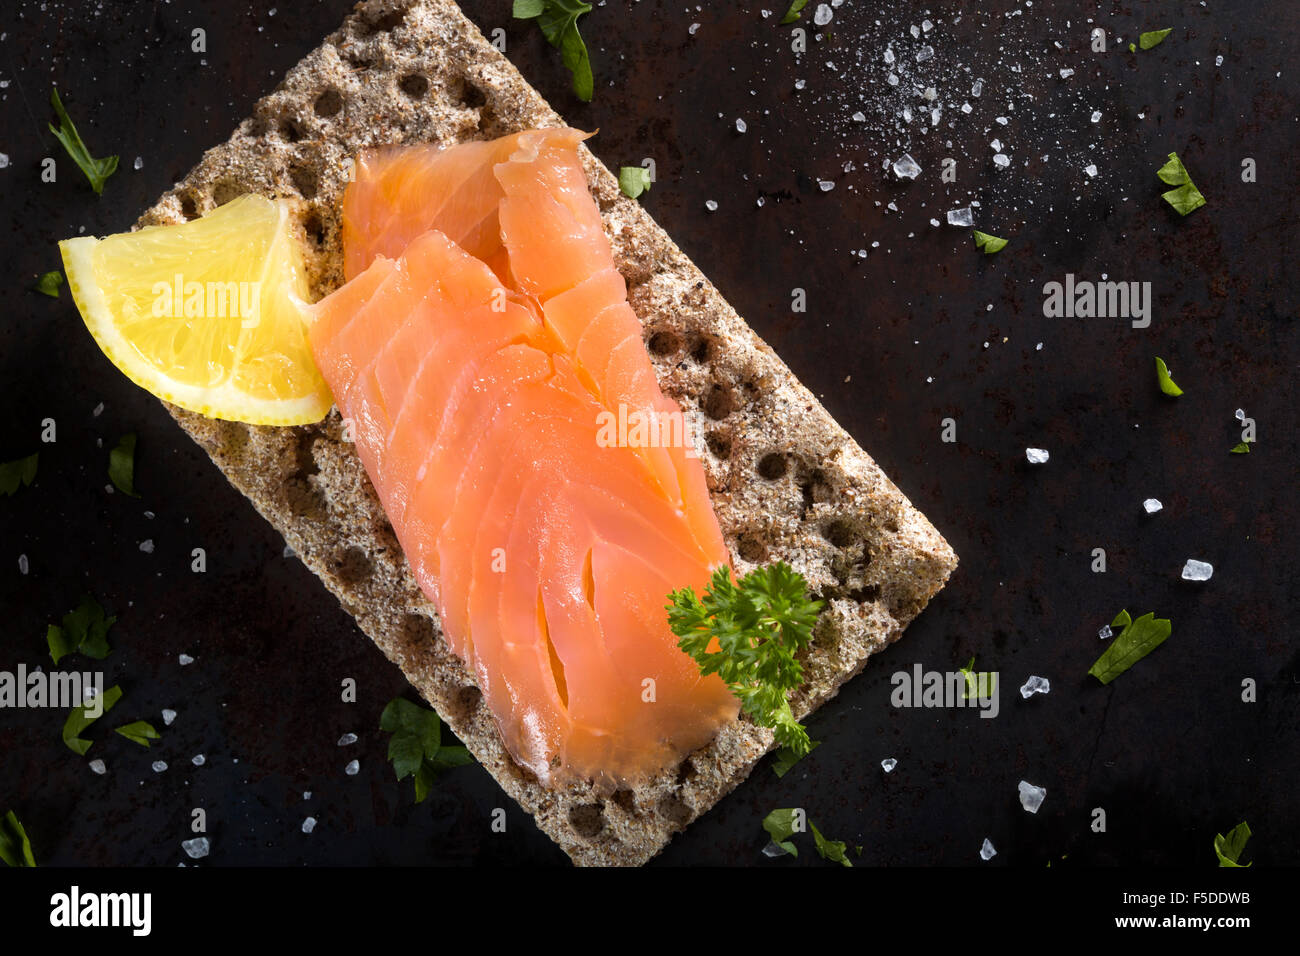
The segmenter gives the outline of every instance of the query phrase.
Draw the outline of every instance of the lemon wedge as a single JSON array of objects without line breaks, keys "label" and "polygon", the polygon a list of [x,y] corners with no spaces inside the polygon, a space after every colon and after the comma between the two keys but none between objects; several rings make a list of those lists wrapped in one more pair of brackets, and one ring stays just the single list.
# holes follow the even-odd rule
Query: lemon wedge
[{"label": "lemon wedge", "polygon": [[70,290],[88,329],[109,359],[131,380],[159,398],[209,417],[266,425],[293,425],[320,421],[332,404],[331,395],[313,360],[302,312],[308,294],[302,250],[291,230],[290,209],[284,204],[251,194],[236,199],[191,222],[145,228],[100,239],[84,236],[59,242]]}]

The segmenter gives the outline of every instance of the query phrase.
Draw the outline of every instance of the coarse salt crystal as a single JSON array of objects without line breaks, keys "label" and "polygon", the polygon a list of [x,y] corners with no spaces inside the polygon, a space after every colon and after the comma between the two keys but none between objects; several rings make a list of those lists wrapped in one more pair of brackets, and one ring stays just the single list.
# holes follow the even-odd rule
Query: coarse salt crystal
[{"label": "coarse salt crystal", "polygon": [[986,861],[990,860],[997,852],[990,840],[985,837],[980,850],[980,858]]},{"label": "coarse salt crystal", "polygon": [[1038,448],[1026,448],[1025,453],[1027,461],[1032,464],[1042,464],[1048,462],[1050,455],[1047,450]]},{"label": "coarse salt crystal", "polygon": [[1154,498],[1148,498],[1143,501],[1143,508],[1147,514],[1153,514],[1162,510],[1163,506],[1159,500]]},{"label": "coarse salt crystal", "polygon": [[1021,779],[1018,785],[1019,796],[1022,807],[1028,812],[1036,814],[1044,801],[1046,793],[1045,789],[1031,784]]},{"label": "coarse salt crystal", "polygon": [[1050,681],[1044,678],[1037,676],[1030,676],[1024,685],[1021,686],[1020,691],[1022,698],[1026,699],[1035,694],[1046,694],[1050,692]]},{"label": "coarse salt crystal", "polygon": [[1209,580],[1212,576],[1214,568],[1210,563],[1188,558],[1182,571],[1181,576],[1183,580],[1200,582]]},{"label": "coarse salt crystal", "polygon": [[881,761],[881,766],[885,773],[889,773],[893,771],[897,765],[897,760],[894,758],[887,758]]}]

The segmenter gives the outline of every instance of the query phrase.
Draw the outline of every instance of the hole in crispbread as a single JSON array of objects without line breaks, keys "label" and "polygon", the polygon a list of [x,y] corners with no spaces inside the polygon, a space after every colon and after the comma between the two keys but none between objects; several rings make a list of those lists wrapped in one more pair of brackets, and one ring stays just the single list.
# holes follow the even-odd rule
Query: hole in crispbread
[{"label": "hole in crispbread", "polygon": [[304,234],[318,247],[325,245],[326,241],[326,225],[317,211],[312,210],[305,217],[303,221]]},{"label": "hole in crispbread", "polygon": [[694,780],[698,775],[698,771],[693,761],[688,757],[682,761],[678,768],[676,776],[676,783],[679,788],[688,784]]},{"label": "hole in crispbread", "polygon": [[387,11],[365,22],[371,33],[390,32],[402,24],[406,16],[406,9],[397,9]]},{"label": "hole in crispbread", "polygon": [[692,817],[692,810],[685,801],[678,797],[670,795],[660,799],[657,809],[659,815],[670,822],[675,827],[680,828],[689,823]]},{"label": "hole in crispbread", "polygon": [[187,192],[180,196],[180,205],[182,215],[188,220],[193,220],[199,218],[198,206],[196,197],[191,193]]},{"label": "hole in crispbread", "polygon": [[300,123],[292,117],[287,117],[282,119],[279,127],[282,138],[291,143],[300,141],[303,137],[304,133]]},{"label": "hole in crispbread", "polygon": [[757,470],[760,476],[769,480],[777,480],[784,476],[788,469],[788,463],[785,455],[778,452],[772,452],[763,456],[758,463]]},{"label": "hole in crispbread", "polygon": [[698,340],[692,343],[690,349],[691,358],[696,362],[700,364],[706,364],[710,360],[713,349],[712,341],[706,337],[699,337]]},{"label": "hole in crispbread", "polygon": [[651,336],[648,343],[649,350],[655,355],[668,356],[677,353],[681,348],[681,339],[676,333],[669,330],[660,330]]},{"label": "hole in crispbread", "polygon": [[732,436],[727,432],[719,430],[709,431],[706,437],[706,443],[711,453],[720,460],[729,460],[732,453]]},{"label": "hole in crispbread", "polygon": [[305,163],[299,163],[291,166],[289,173],[290,180],[301,196],[306,199],[313,199],[318,193],[318,173],[313,167]]},{"label": "hole in crispbread", "polygon": [[631,789],[620,789],[615,791],[612,797],[613,802],[621,809],[629,814],[636,814],[637,808],[635,794]]},{"label": "hole in crispbread", "polygon": [[430,86],[429,81],[425,76],[418,74],[410,74],[401,78],[398,84],[402,92],[413,99],[423,98],[428,92]]},{"label": "hole in crispbread", "polygon": [[336,555],[333,564],[335,574],[344,585],[353,586],[366,580],[373,574],[373,564],[367,554],[358,547],[349,547]]},{"label": "hole in crispbread", "polygon": [[313,108],[317,116],[324,118],[332,117],[338,114],[344,105],[342,96],[337,89],[327,89],[318,96],[314,103]]},{"label": "hole in crispbread", "polygon": [[856,536],[852,527],[849,523],[843,520],[835,520],[824,528],[823,535],[833,546],[840,548],[846,548],[852,546],[856,541]]},{"label": "hole in crispbread", "polygon": [[758,564],[766,559],[768,550],[762,539],[755,532],[746,532],[739,537],[737,544],[737,550],[740,557],[747,562]]},{"label": "hole in crispbread", "polygon": [[465,685],[458,690],[455,697],[455,707],[460,718],[466,720],[472,719],[482,705],[483,699],[481,691],[473,685]]},{"label": "hole in crispbread", "polygon": [[736,409],[736,401],[732,389],[727,385],[720,383],[716,383],[705,396],[702,406],[705,413],[708,417],[718,421],[723,420]]},{"label": "hole in crispbread", "polygon": [[567,817],[570,825],[579,836],[585,839],[593,839],[604,829],[603,804],[584,804],[570,808]]},{"label": "hole in crispbread", "polygon": [[219,207],[245,194],[247,190],[237,181],[232,179],[222,179],[212,186],[211,193],[214,205]]}]

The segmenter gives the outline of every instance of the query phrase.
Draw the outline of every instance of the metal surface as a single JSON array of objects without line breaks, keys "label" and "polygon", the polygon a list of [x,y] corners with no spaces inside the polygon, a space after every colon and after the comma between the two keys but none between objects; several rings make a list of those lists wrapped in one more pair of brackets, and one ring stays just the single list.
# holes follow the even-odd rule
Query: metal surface
[{"label": "metal surface", "polygon": [[[591,146],[613,168],[655,156],[658,178],[645,206],[953,544],[963,565],[915,625],[810,723],[821,748],[783,780],[766,766],[670,846],[663,864],[823,865],[812,852],[781,862],[764,860],[761,818],[776,806],[803,806],[825,834],[863,846],[862,864],[975,864],[985,836],[998,848],[991,865],[1213,864],[1212,836],[1247,818],[1258,862],[1296,861],[1300,655],[1296,645],[1296,170],[1296,10],[1262,3],[1106,5],[1040,2],[1016,20],[953,18],[953,6],[843,4],[822,43],[800,59],[789,53],[790,31],[751,7],[605,3],[583,21],[598,81],[593,105],[577,104],[555,53],[500,0],[464,6],[484,31],[504,27],[510,58],[574,125],[601,129]],[[314,577],[151,398],[124,379],[94,347],[65,291],[58,302],[27,291],[37,275],[58,267],[57,238],[122,231],[347,14],[348,0],[251,6],[212,2],[82,4],[11,2],[0,19],[1,217],[7,265],[0,330],[0,461],[40,450],[37,483],[0,502],[0,670],[45,663],[44,630],[89,591],[119,616],[105,673],[126,692],[82,759],[61,744],[62,711],[0,711],[0,808],[18,812],[45,864],[177,864],[194,807],[206,809],[213,864],[563,863],[565,858],[477,766],[447,773],[423,806],[392,776],[377,723],[384,702],[410,689]],[[878,173],[895,148],[835,105],[858,95],[822,61],[877,56],[875,19],[902,31],[925,15],[943,29],[942,57],[987,56],[1019,43],[1042,76],[1002,136],[1097,144],[1104,175],[1089,183],[1074,162],[1049,162],[996,182],[982,122],[916,145],[923,177],[901,186]],[[970,659],[1001,674],[1000,715],[890,707],[890,674],[913,667],[954,670]],[[1116,319],[1045,318],[1042,286],[1066,275],[1152,283],[1155,307],[1149,329]],[[1170,641],[1106,688],[1085,674],[1104,646],[1095,634],[1122,607],[1173,619]],[[46,129],[49,86],[56,84],[93,153],[119,152],[123,164],[97,200]],[[1166,208],[1153,171],[1177,149],[1210,203],[1183,220]],[[1010,246],[984,258],[961,230],[928,226],[972,194]],[[1130,40],[1139,30],[1176,27],[1160,48],[1086,57],[1089,18]],[[105,492],[108,447],[136,431],[138,500]],[[1090,99],[1107,115],[1105,132],[1077,131],[1055,110]],[[147,752],[108,731],[137,717],[155,722],[164,738]],[[1232,456],[1239,406],[1259,423],[1251,455]],[[1163,356],[1187,394],[1173,401],[1157,391],[1153,356]],[[1187,557],[1213,562],[1214,579],[1198,586],[1178,580]],[[979,156],[953,185],[935,175],[943,156]],[[1018,806],[1019,779],[1048,789],[1036,816]],[[1051,678],[1052,693],[1023,701],[1015,690],[1031,673]],[[1046,467],[1025,464],[1026,445],[1051,450]],[[58,182],[41,183],[40,161],[58,157]],[[1063,65],[1080,67],[1069,85],[1046,81]],[[193,547],[207,549],[207,573],[190,572]],[[808,312],[791,312],[792,288],[808,290]],[[508,813],[505,837],[488,828],[496,806]],[[57,422],[57,443],[39,444],[43,419]],[[1241,182],[1243,158],[1258,162],[1258,183]],[[340,701],[343,679],[357,680],[359,701]],[[190,52],[192,29],[205,29],[207,53]],[[1094,547],[1107,551],[1107,573],[1090,571]],[[1242,702],[1242,680],[1258,682],[1258,702]],[[942,419],[956,420],[956,443],[941,442]],[[1096,807],[1106,810],[1106,833],[1091,830]],[[1145,497],[1162,499],[1163,512],[1143,515]]]}]

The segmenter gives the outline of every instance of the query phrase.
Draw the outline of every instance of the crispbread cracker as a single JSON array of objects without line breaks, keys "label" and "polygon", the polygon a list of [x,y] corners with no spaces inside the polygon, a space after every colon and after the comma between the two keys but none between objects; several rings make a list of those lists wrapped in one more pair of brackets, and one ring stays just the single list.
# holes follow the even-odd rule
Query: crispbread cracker
[{"label": "crispbread cracker", "polygon": [[[615,177],[583,146],[583,162],[664,390],[681,404],[695,434],[716,511],[740,575],[760,563],[782,558],[804,574],[815,593],[828,601],[805,661],[807,679],[793,702],[800,717],[827,700],[879,650],[892,641],[943,585],[957,563],[951,548],[635,201],[621,196]],[[171,413],[297,552],[513,798],[579,864],[636,865],[658,853],[670,838],[739,784],[772,744],[771,732],[742,719],[724,728],[714,742],[647,785],[610,794],[582,784],[551,792],[511,761],[472,677],[444,643],[434,607],[420,591],[353,447],[344,441],[337,411],[319,425],[293,428],[258,427],[212,420],[172,407]],[[296,66],[225,144],[208,151],[192,172],[140,219],[141,225],[190,219],[246,191],[287,198],[298,205],[314,291],[320,297],[342,283],[339,206],[351,158],[363,147],[394,143],[454,143],[563,122],[450,0],[362,2],[341,28]]]}]

